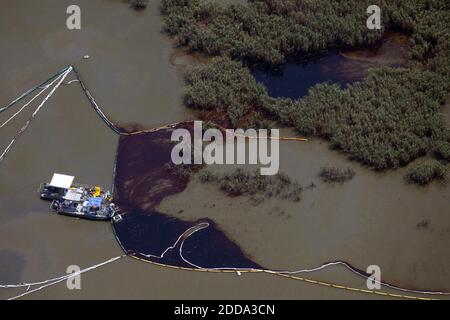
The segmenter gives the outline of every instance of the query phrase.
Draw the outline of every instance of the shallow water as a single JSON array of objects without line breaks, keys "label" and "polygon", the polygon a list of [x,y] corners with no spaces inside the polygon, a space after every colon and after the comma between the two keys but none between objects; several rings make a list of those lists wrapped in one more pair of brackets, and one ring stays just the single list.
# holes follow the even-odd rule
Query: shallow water
[{"label": "shallow water", "polygon": [[[159,130],[155,132],[142,134],[121,138],[119,142],[115,180],[115,201],[121,210],[121,220],[113,223],[113,227],[118,240],[126,252],[130,252],[142,259],[174,266],[184,267],[201,266],[205,268],[222,268],[226,267],[247,268],[260,268],[260,266],[247,259],[236,244],[229,240],[221,231],[216,228],[214,221],[204,219],[197,221],[183,221],[156,211],[157,206],[167,197],[181,192],[186,188],[188,179],[169,172],[166,166],[171,164],[171,151],[175,144],[171,140],[172,133],[177,129],[188,129],[193,135],[193,123],[190,122]],[[165,251],[172,246],[171,250]]]},{"label": "shallow water", "polygon": [[[153,0],[145,12],[137,14],[129,9],[122,1],[77,1],[84,13],[84,31],[80,33],[65,31],[65,11],[70,1],[41,0],[38,9],[24,0],[8,3],[8,8],[0,12],[0,30],[4,44],[1,53],[0,101],[2,105],[10,101],[19,94],[47,78],[68,64],[76,64],[88,86],[106,112],[121,124],[138,122],[147,128],[188,118],[187,111],[180,105],[182,80],[177,70],[170,63],[171,43],[160,31],[160,18],[157,10],[158,2]],[[36,192],[39,184],[50,179],[54,171],[76,175],[78,181],[111,187],[114,155],[119,139],[96,117],[79,88],[75,85],[60,88],[22,137],[0,168],[0,250],[3,282],[10,283],[39,281],[64,274],[67,266],[74,264],[87,267],[122,254],[109,224],[77,220],[51,214],[48,203],[40,201]],[[236,276],[186,272],[154,267],[129,258],[84,275],[82,279],[82,290],[69,291],[64,283],[26,297],[45,299],[99,299],[103,298],[142,299],[197,299],[314,298],[337,296],[344,298],[359,298],[353,293],[335,293],[328,289],[262,275]],[[0,144],[4,146],[30,115],[31,111],[0,132]],[[0,298],[6,298],[19,294],[18,290],[0,290]],[[90,54],[91,60],[81,60],[83,54]],[[357,285],[364,283],[350,278]],[[1,121],[8,115],[2,113]]]},{"label": "shallow water", "polygon": [[[281,142],[281,171],[307,187],[313,182],[317,188],[303,190],[301,203],[277,199],[269,199],[257,205],[248,197],[228,198],[214,186],[204,185],[194,178],[183,193],[165,199],[157,210],[171,214],[175,217],[192,221],[206,217],[213,219],[229,238],[237,242],[245,253],[256,262],[266,267],[278,270],[296,270],[316,267],[328,261],[343,260],[364,271],[369,265],[379,265],[382,269],[382,275],[384,280],[404,287],[449,290],[450,278],[450,262],[446,252],[449,245],[450,219],[447,214],[449,187],[438,184],[423,188],[404,184],[403,178],[406,168],[393,172],[380,174],[350,162],[343,156],[328,149],[326,141],[314,140],[306,143],[292,142]],[[352,167],[356,172],[355,179],[345,184],[329,184],[321,182],[317,176],[322,166]],[[430,225],[424,229],[417,226],[424,220]],[[290,131],[284,130],[283,135],[293,135]],[[233,170],[233,167],[222,168],[216,170]]]}]

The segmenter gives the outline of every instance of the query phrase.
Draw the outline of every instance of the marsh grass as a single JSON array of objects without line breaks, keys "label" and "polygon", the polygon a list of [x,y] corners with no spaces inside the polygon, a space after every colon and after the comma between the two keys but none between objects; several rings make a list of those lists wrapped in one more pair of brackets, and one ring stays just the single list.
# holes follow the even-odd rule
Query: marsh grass
[{"label": "marsh grass", "polygon": [[146,8],[149,2],[149,0],[129,0],[129,3],[132,8],[136,10],[142,10]]},{"label": "marsh grass", "polygon": [[192,176],[200,170],[203,166],[201,165],[176,165],[172,163],[169,163],[164,166],[165,170],[170,174],[183,181],[189,181]]},{"label": "marsh grass", "polygon": [[448,180],[448,167],[436,160],[426,160],[416,165],[408,170],[405,176],[405,179],[407,183],[422,185],[426,185],[434,181],[439,181],[442,183],[446,183]]},{"label": "marsh grass", "polygon": [[199,178],[202,183],[212,183],[218,186],[221,191],[231,197],[246,196],[256,196],[260,195],[269,198],[275,197],[295,201],[300,201],[303,188],[299,183],[292,181],[286,174],[278,174],[274,176],[266,176],[260,175],[259,171],[250,172],[243,169],[237,169],[231,173],[219,174],[208,171],[209,170],[201,172]]},{"label": "marsh grass", "polygon": [[324,182],[333,183],[343,183],[351,180],[354,178],[355,174],[354,170],[350,168],[342,169],[343,168],[329,167],[324,167],[320,169],[319,176]]},{"label": "marsh grass", "polygon": [[266,88],[256,81],[247,66],[247,62],[262,62],[272,66],[284,63],[288,57],[302,55],[336,47],[349,47],[368,46],[381,41],[385,33],[368,31],[365,22],[368,17],[365,13],[370,1],[349,0],[341,1],[255,0],[236,5],[223,5],[201,0],[162,0],[162,7],[166,31],[175,37],[180,45],[216,58],[204,65],[190,70],[187,76],[186,103],[190,107],[215,112],[219,110],[235,128],[252,119],[258,124],[259,119],[269,116],[286,125],[295,127],[300,134],[319,136],[329,141],[331,146],[364,165],[379,170],[395,169],[408,164],[416,159],[432,153],[438,158],[450,160],[450,136],[440,109],[450,91],[450,13],[448,2],[413,0],[409,1],[397,0],[382,2],[385,30],[400,30],[410,35],[409,45],[411,50],[407,68],[377,68],[370,71],[366,80],[343,89],[335,84],[323,83],[311,88],[307,96],[299,100],[269,97]]}]

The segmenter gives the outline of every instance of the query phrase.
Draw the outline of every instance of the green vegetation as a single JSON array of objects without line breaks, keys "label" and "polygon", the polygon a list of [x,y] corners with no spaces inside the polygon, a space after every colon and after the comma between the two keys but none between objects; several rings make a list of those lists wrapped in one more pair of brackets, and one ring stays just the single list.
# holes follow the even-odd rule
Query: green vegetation
[{"label": "green vegetation", "polygon": [[264,105],[263,98],[267,96],[267,92],[263,86],[255,81],[250,72],[239,63],[226,58],[217,58],[210,64],[198,66],[190,69],[186,77],[187,86],[185,90],[185,101],[187,106],[209,110],[224,111],[233,127],[239,127],[243,119],[250,114],[254,117],[254,110],[261,110]]},{"label": "green vegetation", "polygon": [[349,168],[344,169],[333,167],[325,167],[320,170],[319,175],[319,176],[323,181],[331,183],[340,182],[338,183],[343,183],[347,181],[352,180],[355,175],[355,173],[353,169]]},{"label": "green vegetation", "polygon": [[234,197],[246,195],[254,196],[257,195],[263,195],[268,198],[273,197],[279,197],[285,199],[289,199],[293,201],[300,201],[300,196],[303,189],[301,185],[296,182],[293,182],[286,174],[278,174],[274,176],[264,176],[260,175],[259,171],[249,172],[242,169],[237,169],[236,171],[220,175],[207,171],[200,173],[200,181],[204,183],[213,183],[218,185],[221,191],[225,192],[229,196]]},{"label": "green vegetation", "polygon": [[419,230],[426,230],[430,228],[430,221],[428,220],[423,220],[417,224],[416,227]]},{"label": "green vegetation", "polygon": [[[235,59],[263,61],[269,63],[284,63],[288,56],[314,52],[341,46],[353,47],[374,44],[382,38],[385,31],[389,29],[399,29],[412,34],[413,56],[420,61],[424,55],[436,56],[435,65],[448,66],[448,45],[449,2],[445,0],[381,0],[377,1],[365,0],[343,0],[339,1],[321,0],[250,0],[243,4],[223,5],[202,0],[162,0],[162,7],[166,30],[177,38],[179,44],[196,51],[201,51],[210,55],[228,56]],[[384,30],[374,32],[366,27],[367,6],[377,4],[382,8]]]},{"label": "green vegetation", "polygon": [[447,182],[448,172],[448,167],[435,160],[427,160],[419,164],[408,170],[407,174],[406,174],[405,178],[408,183],[413,183],[421,185],[426,185],[435,180],[443,182]]},{"label": "green vegetation", "polygon": [[352,85],[343,91],[337,84],[320,84],[312,88],[307,96],[300,100],[270,98],[266,90],[251,77],[250,71],[241,63],[225,58],[216,58],[209,64],[194,68],[188,77],[188,85],[186,91],[186,99],[189,106],[205,109],[219,108],[225,110],[233,126],[241,124],[249,114],[253,115],[256,109],[274,115],[283,123],[296,127],[301,134],[320,136],[330,141],[333,147],[349,154],[351,158],[377,169],[399,168],[433,150],[443,158],[450,160],[450,136],[444,120],[439,110],[447,95],[448,78],[434,72],[417,69],[401,69],[385,68],[371,70],[366,81]]},{"label": "green vegetation", "polygon": [[248,1],[248,4],[237,4],[225,6],[200,0],[163,0],[162,4],[163,12],[166,16],[165,21],[166,28],[169,33],[176,36],[180,45],[212,55],[227,56],[242,60],[247,59],[272,63],[284,63],[287,56],[294,54],[314,52],[338,46],[354,46],[372,44],[379,40],[382,36],[382,32],[370,32],[366,26],[366,8],[373,3],[369,0],[343,1],[333,1],[325,0],[307,1],[285,0],[258,0]]},{"label": "green vegetation", "polygon": [[[296,128],[300,134],[318,136],[330,141],[331,146],[363,164],[379,170],[398,168],[430,152],[440,159],[450,160],[450,134],[440,110],[450,90],[450,2],[444,0],[378,1],[383,11],[383,22],[385,29],[380,32],[368,30],[366,26],[366,9],[373,1],[347,0],[340,1],[320,0],[250,0],[247,4],[223,6],[199,0],[163,0],[162,5],[167,31],[178,39],[179,44],[210,55],[220,56],[209,63],[191,70],[187,76],[186,101],[189,106],[204,110],[219,110],[223,112],[232,126],[242,126],[249,121],[270,115],[282,123]],[[273,64],[284,63],[288,57],[343,46],[353,47],[374,44],[384,36],[384,32],[394,29],[410,34],[410,55],[408,68],[379,68],[370,70],[368,78],[345,89],[330,83],[320,84],[312,88],[307,96],[297,101],[286,99],[269,97],[266,89],[255,81],[246,65],[247,61],[258,61]]]}]

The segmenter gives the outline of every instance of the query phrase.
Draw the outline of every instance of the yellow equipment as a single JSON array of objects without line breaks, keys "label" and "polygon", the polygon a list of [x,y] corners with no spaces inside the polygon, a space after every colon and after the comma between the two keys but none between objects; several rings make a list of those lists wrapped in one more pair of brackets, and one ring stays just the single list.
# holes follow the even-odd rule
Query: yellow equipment
[{"label": "yellow equipment", "polygon": [[101,188],[99,187],[95,187],[95,190],[93,194],[93,197],[99,197],[101,194]]}]

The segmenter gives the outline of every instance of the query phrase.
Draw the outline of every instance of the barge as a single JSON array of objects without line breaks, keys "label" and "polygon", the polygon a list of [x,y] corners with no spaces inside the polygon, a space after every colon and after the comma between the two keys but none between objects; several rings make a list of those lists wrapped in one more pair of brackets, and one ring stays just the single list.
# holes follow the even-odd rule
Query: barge
[{"label": "barge", "polygon": [[52,201],[51,209],[61,215],[69,216],[84,219],[99,221],[108,221],[115,215],[116,210],[111,193],[100,187],[96,186],[83,185],[73,183],[75,177],[61,174],[54,174],[50,183],[43,183],[40,187],[40,199],[48,201]]}]

